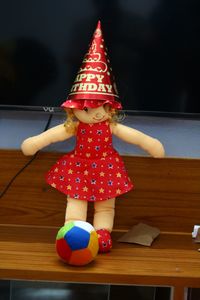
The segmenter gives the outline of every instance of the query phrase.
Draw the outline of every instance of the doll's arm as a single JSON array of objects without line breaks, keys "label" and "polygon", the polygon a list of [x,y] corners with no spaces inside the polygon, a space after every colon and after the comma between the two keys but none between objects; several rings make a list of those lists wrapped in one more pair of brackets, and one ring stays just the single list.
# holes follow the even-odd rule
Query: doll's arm
[{"label": "doll's arm", "polygon": [[145,134],[139,131],[121,124],[113,124],[111,128],[113,134],[115,135],[126,142],[137,145],[146,151],[151,155],[154,157],[164,157],[165,153],[164,148],[160,141]]},{"label": "doll's arm", "polygon": [[21,148],[24,155],[33,155],[38,151],[43,148],[51,144],[59,141],[63,141],[73,136],[74,134],[75,133],[67,132],[65,127],[63,123],[60,125],[56,126],[38,135],[31,137],[30,137],[23,141]]}]

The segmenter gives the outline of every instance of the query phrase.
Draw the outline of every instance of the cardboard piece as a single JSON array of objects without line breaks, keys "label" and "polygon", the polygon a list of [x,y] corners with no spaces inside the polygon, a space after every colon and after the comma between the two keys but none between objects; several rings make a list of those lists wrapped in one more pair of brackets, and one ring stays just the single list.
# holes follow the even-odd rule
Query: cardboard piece
[{"label": "cardboard piece", "polygon": [[154,227],[141,223],[139,223],[131,228],[130,230],[118,239],[119,242],[132,243],[134,243],[146,246],[151,246],[152,243],[155,238],[160,234],[160,230],[158,228]]}]

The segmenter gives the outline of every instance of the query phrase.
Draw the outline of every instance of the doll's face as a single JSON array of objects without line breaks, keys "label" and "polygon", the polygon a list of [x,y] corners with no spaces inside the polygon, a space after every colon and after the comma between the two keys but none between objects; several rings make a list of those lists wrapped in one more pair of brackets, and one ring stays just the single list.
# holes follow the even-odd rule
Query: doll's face
[{"label": "doll's face", "polygon": [[83,110],[77,109],[73,109],[73,112],[77,119],[82,122],[85,123],[89,124],[92,123],[97,123],[102,122],[108,119],[109,117],[109,112],[110,108],[109,105],[106,105],[95,108],[84,108]]}]

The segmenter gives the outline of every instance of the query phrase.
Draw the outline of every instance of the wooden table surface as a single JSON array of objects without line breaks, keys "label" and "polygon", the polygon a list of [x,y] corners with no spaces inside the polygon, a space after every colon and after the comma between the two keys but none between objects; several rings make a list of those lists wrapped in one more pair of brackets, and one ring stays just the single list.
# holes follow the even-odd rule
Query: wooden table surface
[{"label": "wooden table surface", "polygon": [[200,287],[200,254],[198,251],[198,245],[193,242],[190,235],[178,234],[171,234],[163,233],[156,239],[151,247],[147,247],[136,245],[117,242],[117,240],[124,232],[113,232],[114,245],[112,251],[107,254],[99,254],[93,262],[86,266],[82,267],[77,267],[69,266],[62,262],[57,256],[55,249],[55,238],[58,228],[45,227],[19,226],[0,225],[0,232],[1,239],[0,244],[0,279],[20,279],[77,282],[110,283],[115,284],[133,284],[175,286]]}]

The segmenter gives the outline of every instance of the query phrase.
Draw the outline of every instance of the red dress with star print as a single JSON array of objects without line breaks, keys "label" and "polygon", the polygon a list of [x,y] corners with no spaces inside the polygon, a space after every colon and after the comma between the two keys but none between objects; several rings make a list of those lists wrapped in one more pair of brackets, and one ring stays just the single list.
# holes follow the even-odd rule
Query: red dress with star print
[{"label": "red dress with star print", "polygon": [[108,121],[92,124],[88,124],[80,122],[78,126],[76,146],[74,150],[60,158],[47,174],[46,179],[48,184],[72,198],[90,201],[98,201],[110,199],[125,193],[132,189],[133,185],[125,169],[124,163],[116,150],[112,147],[112,135],[110,130],[110,126]]}]

